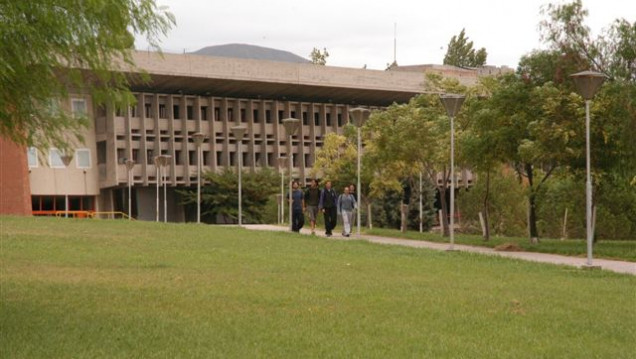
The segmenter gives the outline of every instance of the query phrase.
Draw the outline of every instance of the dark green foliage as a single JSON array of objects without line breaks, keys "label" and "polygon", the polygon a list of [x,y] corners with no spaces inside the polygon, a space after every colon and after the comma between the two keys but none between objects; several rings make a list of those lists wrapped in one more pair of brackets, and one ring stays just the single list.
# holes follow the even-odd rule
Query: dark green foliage
[{"label": "dark green foliage", "polygon": [[174,21],[174,17],[156,6],[154,0],[31,0],[27,1],[0,1],[0,135],[21,144],[55,145],[62,148],[69,140],[70,134],[77,135],[86,121],[79,122],[60,111],[51,111],[51,101],[67,99],[70,87],[76,92],[91,94],[96,104],[107,103],[122,107],[134,100],[127,86],[127,80],[123,72],[113,71],[123,67],[134,67],[130,51],[133,47],[135,34],[144,34],[152,46],[156,46],[158,37],[166,33]]},{"label": "dark green foliage", "polygon": [[462,29],[459,35],[452,37],[448,45],[446,54],[443,61],[443,64],[461,67],[478,67],[486,64],[487,56],[486,48],[482,48],[476,51],[473,47],[473,41],[468,41],[468,37],[465,36],[465,29]]},{"label": "dark green foliage", "polygon": [[[215,223],[220,219],[222,223],[235,223],[238,219],[238,177],[234,169],[227,169],[219,173],[209,172],[204,173],[205,184],[201,189],[202,213],[202,222]],[[272,196],[278,192],[280,179],[277,173],[269,169],[263,169],[257,172],[242,172],[242,201],[243,223],[262,223],[266,216],[265,211]],[[196,204],[196,188],[178,191],[182,197],[182,204],[187,205]]]}]

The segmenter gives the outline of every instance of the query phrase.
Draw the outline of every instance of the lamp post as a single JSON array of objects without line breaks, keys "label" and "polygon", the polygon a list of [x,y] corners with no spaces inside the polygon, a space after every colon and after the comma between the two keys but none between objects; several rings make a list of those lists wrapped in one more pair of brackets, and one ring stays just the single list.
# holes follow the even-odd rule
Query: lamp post
[{"label": "lamp post", "polygon": [[419,232],[422,233],[423,231],[423,205],[422,184],[422,172],[420,169],[419,176]]},{"label": "lamp post", "polygon": [[451,148],[450,171],[451,184],[450,201],[450,245],[448,250],[454,250],[454,217],[455,187],[454,158],[454,118],[459,111],[465,99],[465,95],[451,94],[440,95],[440,99],[450,119]]},{"label": "lamp post", "polygon": [[200,224],[201,212],[201,177],[202,155],[202,144],[205,137],[203,133],[197,132],[192,135],[195,144],[197,149],[197,224]]},{"label": "lamp post", "polygon": [[586,267],[593,267],[592,262],[593,229],[592,224],[592,193],[591,170],[590,147],[590,116],[589,109],[591,101],[607,77],[604,74],[592,71],[584,71],[571,75],[578,92],[585,100],[586,118],[585,124],[586,132],[586,222],[587,258]]},{"label": "lamp post", "polygon": [[172,157],[173,156],[167,155],[161,155],[160,157],[160,161],[163,187],[164,215],[164,223],[167,223],[167,184],[165,171],[165,167],[168,166],[169,162]]},{"label": "lamp post", "polygon": [[351,115],[353,122],[357,129],[357,183],[356,187],[357,191],[357,195],[356,197],[358,202],[357,219],[357,236],[360,237],[361,227],[361,213],[360,209],[361,197],[361,140],[361,128],[368,119],[370,115],[370,111],[367,109],[358,107],[350,110],[349,113]]},{"label": "lamp post", "polygon": [[159,188],[161,184],[160,170],[161,164],[161,156],[155,156],[153,160],[154,160],[154,164],[156,169],[156,222],[159,222],[159,204],[160,206],[159,198],[160,194],[159,193]]},{"label": "lamp post", "polygon": [[68,169],[71,162],[73,158],[73,155],[63,154],[65,155],[60,156],[61,160],[63,163],[65,167],[66,176],[65,197],[65,218],[68,218],[68,211],[69,207],[68,196],[68,177],[69,177],[68,173]]},{"label": "lamp post", "polygon": [[281,186],[280,201],[281,201],[280,205],[280,209],[279,213],[280,217],[280,224],[284,224],[284,215],[285,211],[284,207],[284,198],[285,200],[284,191],[284,177],[287,158],[285,157],[278,157],[278,164],[279,168],[281,171]]},{"label": "lamp post", "polygon": [[293,156],[292,137],[298,130],[300,126],[300,120],[293,118],[287,118],[282,121],[286,132],[288,136],[289,156],[288,154],[289,162],[289,210],[290,230],[293,229],[292,212],[292,183],[293,175],[292,177]]},{"label": "lamp post", "polygon": [[132,208],[131,204],[132,192],[131,187],[132,189],[132,171],[134,167],[135,163],[133,160],[129,159],[128,158],[125,162],[126,167],[128,176],[128,216],[130,221],[132,217]]},{"label": "lamp post", "polygon": [[238,225],[242,227],[242,153],[241,148],[242,140],[246,131],[246,126],[232,126],[231,130],[235,138],[237,146],[236,156],[237,156],[238,187]]}]

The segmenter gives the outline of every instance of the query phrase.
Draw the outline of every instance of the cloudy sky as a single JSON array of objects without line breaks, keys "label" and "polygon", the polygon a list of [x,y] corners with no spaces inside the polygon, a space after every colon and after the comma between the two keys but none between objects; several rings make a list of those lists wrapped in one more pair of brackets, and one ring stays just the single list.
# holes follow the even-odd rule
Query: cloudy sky
[{"label": "cloudy sky", "polygon": [[[156,0],[158,5],[165,5],[176,16],[177,24],[162,41],[162,49],[167,52],[191,52],[206,46],[233,43],[243,43],[285,50],[307,58],[313,47],[326,48],[330,54],[327,65],[383,69],[394,60],[394,29],[397,28],[397,63],[403,65],[442,63],[449,39],[464,29],[476,48],[485,47],[488,53],[488,64],[515,67],[520,57],[534,49],[543,47],[539,39],[538,24],[543,18],[540,11],[546,3],[563,3],[562,0],[449,0],[440,1],[412,0],[365,1],[361,0],[239,0],[223,1],[201,0]],[[636,19],[636,0],[583,0],[584,7],[590,11],[586,23],[596,36],[615,19],[624,18],[633,23]],[[148,45],[144,39],[138,38],[136,44],[137,49],[146,49]]]}]

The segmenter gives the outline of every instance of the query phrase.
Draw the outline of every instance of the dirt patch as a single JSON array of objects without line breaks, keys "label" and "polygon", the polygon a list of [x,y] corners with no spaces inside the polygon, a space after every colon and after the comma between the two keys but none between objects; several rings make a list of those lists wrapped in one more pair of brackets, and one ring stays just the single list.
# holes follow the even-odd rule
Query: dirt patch
[{"label": "dirt patch", "polygon": [[494,247],[495,252],[496,251],[511,252],[521,252],[525,250],[518,245],[519,244],[513,243],[505,243]]}]

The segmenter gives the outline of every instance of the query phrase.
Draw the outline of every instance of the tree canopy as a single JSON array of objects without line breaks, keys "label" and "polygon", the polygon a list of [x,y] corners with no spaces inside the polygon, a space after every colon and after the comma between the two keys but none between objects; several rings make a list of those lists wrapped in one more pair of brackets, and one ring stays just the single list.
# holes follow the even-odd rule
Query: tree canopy
[{"label": "tree canopy", "polygon": [[483,47],[477,50],[473,49],[473,42],[468,40],[468,38],[465,34],[465,29],[462,29],[459,35],[454,35],[451,39],[447,47],[447,51],[443,60],[443,65],[451,65],[461,67],[476,67],[485,65],[487,58],[487,51]]},{"label": "tree canopy", "polygon": [[34,0],[30,1],[0,1],[0,135],[20,144],[38,144],[44,146],[50,143],[60,146],[66,143],[68,131],[77,135],[84,123],[60,110],[56,104],[60,100],[66,99],[70,88],[75,92],[91,94],[96,103],[110,103],[121,106],[135,100],[128,89],[125,76],[113,66],[119,60],[128,66],[134,66],[131,53],[134,43],[134,34],[143,34],[156,49],[160,35],[164,35],[175,22],[173,15],[155,4],[155,0]]},{"label": "tree canopy", "polygon": [[329,54],[326,48],[323,48],[322,52],[321,50],[315,47],[314,47],[310,54],[311,61],[313,64],[320,65],[326,65]]}]

